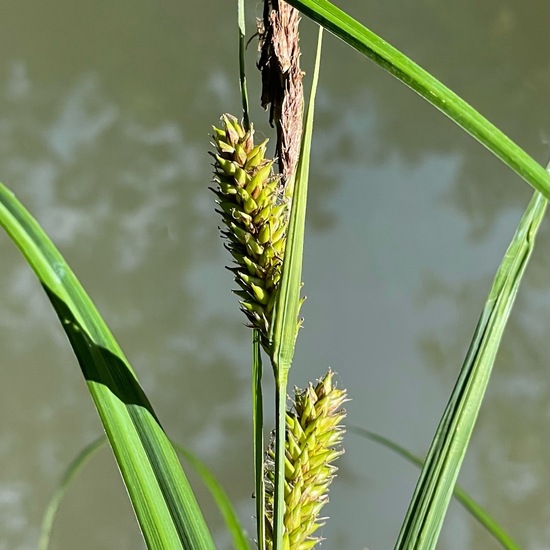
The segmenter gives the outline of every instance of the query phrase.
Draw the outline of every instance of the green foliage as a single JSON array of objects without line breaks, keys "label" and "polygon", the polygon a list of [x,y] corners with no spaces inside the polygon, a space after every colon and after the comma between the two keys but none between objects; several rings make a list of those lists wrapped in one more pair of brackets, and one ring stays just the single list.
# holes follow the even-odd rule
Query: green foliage
[{"label": "green foliage", "polygon": [[50,501],[43,517],[39,542],[39,550],[48,550],[51,539],[54,521],[61,503],[71,483],[75,477],[97,450],[103,446],[106,442],[106,438],[101,436],[81,450],[68,466]]},{"label": "green foliage", "polygon": [[196,500],[174,451],[136,377],[119,346],[88,296],[61,255],[37,223],[9,190],[0,184],[0,223],[24,255],[48,295],[72,346],[112,448],[128,491],[146,543],[150,549],[214,549],[213,542]]},{"label": "green foliage", "polygon": [[[261,388],[262,371],[260,342],[271,357],[276,381],[276,439],[270,453],[275,465],[268,492],[270,525],[275,549],[282,549],[289,538],[284,496],[293,493],[284,479],[287,438],[286,386],[297,336],[309,166],[315,96],[320,58],[320,38],[310,100],[305,119],[301,152],[295,178],[290,184],[294,196],[281,192],[277,179],[271,174],[272,161],[264,160],[265,144],[254,145],[248,118],[248,102],[244,70],[244,4],[239,2],[239,44],[243,128],[234,117],[224,117],[221,129],[215,129],[217,193],[231,252],[238,265],[234,273],[241,288],[241,305],[253,328],[253,379],[255,463],[259,548],[264,549],[264,487],[262,479],[263,414]],[[6,188],[0,184],[0,224],[20,249],[48,295],[73,348],[121,472],[148,548],[206,550],[215,546],[173,448],[123,352],[64,259],[33,218]],[[476,420],[502,336],[550,196],[550,180],[548,172],[467,103],[392,46],[326,0],[288,0],[294,6],[407,85],[469,133],[536,189],[497,273],[461,371],[429,451],[395,548],[428,550],[434,548]],[[236,547],[245,549],[247,542],[223,491],[214,493],[230,524]],[[295,421],[301,414],[289,415],[289,436],[302,425]],[[299,481],[304,492],[309,480]],[[331,477],[330,465],[323,472]]]},{"label": "green foliage", "polygon": [[302,265],[310,155],[313,126],[315,99],[319,75],[322,40],[321,29],[319,34],[315,67],[309,101],[304,123],[301,148],[295,176],[295,182],[291,184],[294,189],[284,261],[282,268],[281,283],[275,299],[275,312],[271,350],[276,386],[276,411],[274,483],[273,549],[280,550],[283,546],[284,498],[284,489],[286,413],[286,390],[288,375],[291,366],[297,334],[300,324],[295,325],[302,301],[300,297],[302,274]]},{"label": "green foliage", "polygon": [[[456,484],[453,491],[453,497],[464,506],[464,507],[502,546],[506,550],[519,550],[519,547],[494,519],[490,515],[487,511],[483,508],[462,488]],[[349,431],[378,443],[402,457],[418,467],[422,468],[425,461],[395,442],[381,435],[359,427],[354,426],[350,426]]]},{"label": "green foliage", "polygon": [[504,330],[523,275],[534,246],[536,236],[546,210],[547,202],[543,196],[536,192],[530,202],[496,275],[461,371],[431,445],[397,543],[396,548],[403,550],[413,548],[434,549],[437,541],[460,468],[474,427]]},{"label": "green foliage", "polygon": [[[218,506],[233,541],[234,550],[248,550],[249,546],[247,538],[227,495],[215,477],[201,460],[183,446],[173,443],[175,449],[193,468],[197,472]],[[81,450],[68,466],[56,490],[49,503],[43,518],[39,546],[40,550],[47,550],[50,544],[53,524],[61,502],[75,477],[98,450],[108,442],[106,436],[101,436]]]},{"label": "green foliage", "polygon": [[288,3],[294,6],[358,51],[375,62],[390,74],[412,89],[447,116],[486,147],[534,188],[550,200],[550,180],[544,168],[460,97],[398,50],[327,0],[288,0]]}]

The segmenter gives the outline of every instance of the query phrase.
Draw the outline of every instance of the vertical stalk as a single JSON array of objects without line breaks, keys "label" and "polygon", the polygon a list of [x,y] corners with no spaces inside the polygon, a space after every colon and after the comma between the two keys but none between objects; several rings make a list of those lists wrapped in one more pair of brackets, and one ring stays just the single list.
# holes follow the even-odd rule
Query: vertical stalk
[{"label": "vertical stalk", "polygon": [[322,27],[319,31],[316,58],[309,103],[306,113],[300,153],[297,166],[287,239],[282,270],[281,280],[275,305],[275,311],[271,339],[271,356],[276,382],[276,425],[275,450],[273,537],[273,550],[282,550],[284,534],[284,501],[286,422],[286,395],[288,375],[291,366],[298,329],[300,325],[298,318],[301,303],[300,296],[303,249],[311,141],[313,126],[315,95],[318,82],[322,41]]},{"label": "vertical stalk", "polygon": [[258,330],[254,328],[253,333],[253,365],[252,388],[253,418],[253,430],[254,434],[253,441],[254,463],[255,492],[256,500],[256,522],[257,542],[258,550],[265,550],[265,495],[264,462],[263,413],[262,374],[261,346],[260,341],[260,334]]},{"label": "vertical stalk", "polygon": [[285,466],[285,446],[286,424],[286,408],[287,370],[279,371],[285,373],[281,376],[278,374],[276,384],[276,401],[275,405],[276,417],[275,450],[274,508],[273,525],[273,550],[282,550],[283,546],[284,528],[284,515],[285,509],[284,496]]},{"label": "vertical stalk", "polygon": [[[265,550],[265,492],[264,467],[263,408],[262,377],[263,371],[261,355],[260,332],[254,328],[252,337],[253,347],[252,387],[253,427],[253,445],[256,506],[256,529],[258,550]],[[245,56],[246,46],[245,12],[244,0],[238,0],[239,63],[239,78],[243,116],[243,124],[245,131],[249,131],[250,127],[249,106],[246,78]]]},{"label": "vertical stalk", "polygon": [[245,17],[244,0],[238,0],[238,18],[239,40],[239,70],[240,84],[243,118],[243,124],[246,131],[250,130],[249,108],[248,95],[246,82],[245,61],[246,40],[245,25]]}]

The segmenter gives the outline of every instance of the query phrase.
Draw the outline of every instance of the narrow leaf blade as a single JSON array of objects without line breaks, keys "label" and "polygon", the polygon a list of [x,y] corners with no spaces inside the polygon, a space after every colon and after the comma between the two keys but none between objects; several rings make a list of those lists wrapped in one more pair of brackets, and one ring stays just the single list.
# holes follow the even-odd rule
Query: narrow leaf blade
[{"label": "narrow leaf blade", "polygon": [[113,336],[69,266],[39,225],[9,190],[0,183],[0,224],[20,249],[42,284],[58,316],[75,352],[118,464],[147,545],[150,549],[180,548],[201,550],[214,548],[212,539],[194,496],[175,453],[133,371]]},{"label": "narrow leaf blade", "polygon": [[486,147],[534,188],[550,200],[550,177],[541,165],[467,103],[438,80],[398,50],[327,0],[287,0],[290,4],[321,25],[352,47],[375,62],[385,70],[412,89],[445,114]]},{"label": "narrow leaf blade", "polygon": [[310,96],[304,122],[304,126],[301,149],[297,165],[287,239],[280,285],[275,304],[275,310],[272,347],[275,366],[279,377],[286,379],[292,360],[297,332],[297,319],[300,306],[300,296],[305,225],[311,147],[316,91],[318,83],[322,42],[322,34],[320,31],[317,48],[317,52]]},{"label": "narrow leaf blade", "polygon": [[249,544],[244,530],[239,520],[235,510],[227,494],[221,485],[200,458],[179,444],[174,443],[175,450],[182,455],[190,464],[199,475],[210,493],[223,517],[226,526],[232,538],[234,550],[249,550]]},{"label": "narrow leaf blade", "polygon": [[431,445],[398,539],[396,549],[403,550],[413,548],[428,550],[435,548],[451,496],[475,423],[490,376],[498,348],[521,280],[534,246],[534,240],[545,213],[547,202],[541,194],[534,193],[496,275],[461,371]]},{"label": "narrow leaf blade", "polygon": [[286,424],[286,391],[288,376],[292,361],[297,333],[297,324],[300,305],[300,295],[302,271],[302,263],[310,156],[313,125],[315,96],[318,83],[322,44],[322,28],[319,28],[317,52],[310,96],[305,118],[300,153],[297,165],[287,239],[280,284],[274,307],[274,324],[272,340],[272,359],[276,380],[276,422],[274,516],[273,550],[283,549],[284,483],[285,440]]},{"label": "narrow leaf blade", "polygon": [[[481,506],[462,488],[458,485],[455,485],[453,492],[454,497],[501,545],[506,550],[519,550],[521,549],[488,512]],[[384,436],[357,426],[349,426],[348,430],[372,441],[376,442],[397,454],[411,463],[421,468],[425,461],[397,443]]]},{"label": "narrow leaf blade", "polygon": [[59,484],[49,502],[42,520],[40,532],[39,545],[39,550],[47,550],[49,547],[54,523],[59,507],[73,480],[93,454],[103,446],[107,441],[106,436],[101,436],[94,441],[83,448],[69,465],[66,470]]}]

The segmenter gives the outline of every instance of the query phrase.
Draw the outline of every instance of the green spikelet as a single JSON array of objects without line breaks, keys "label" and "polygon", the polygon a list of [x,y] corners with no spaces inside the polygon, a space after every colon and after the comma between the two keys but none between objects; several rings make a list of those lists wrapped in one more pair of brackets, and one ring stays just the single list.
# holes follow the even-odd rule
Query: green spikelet
[{"label": "green spikelet", "polygon": [[[295,400],[292,410],[287,411],[286,418],[285,467],[285,501],[283,550],[305,550],[313,548],[321,539],[313,536],[316,530],[324,524],[323,519],[318,517],[322,508],[328,501],[328,488],[338,469],[332,464],[344,451],[340,446],[344,432],[341,423],[347,413],[340,407],[347,399],[346,390],[333,387],[333,372],[329,371],[314,388],[311,384],[305,390],[295,389]],[[272,548],[274,481],[274,440],[267,449],[265,465],[266,479],[266,541],[268,550]]]},{"label": "green spikelet", "polygon": [[280,280],[286,239],[289,209],[289,200],[282,196],[279,187],[279,178],[273,172],[273,161],[264,157],[268,139],[255,146],[253,128],[246,132],[233,115],[226,114],[221,117],[222,128],[213,128],[213,144],[216,148],[214,167],[214,181],[218,186],[214,191],[225,228],[222,234],[227,240],[226,246],[231,253],[237,266],[231,269],[235,275],[235,279],[242,290],[236,292],[241,299],[241,308],[248,319],[250,326],[259,330],[264,348],[269,354],[269,336],[271,325],[274,293]]}]

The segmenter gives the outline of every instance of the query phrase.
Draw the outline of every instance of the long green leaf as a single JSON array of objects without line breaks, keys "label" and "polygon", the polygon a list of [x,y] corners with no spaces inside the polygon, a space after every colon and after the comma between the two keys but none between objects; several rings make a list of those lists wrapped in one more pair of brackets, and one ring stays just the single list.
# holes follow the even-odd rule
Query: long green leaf
[{"label": "long green leaf", "polygon": [[[486,510],[482,507],[463,489],[459,485],[455,485],[453,492],[453,496],[502,546],[505,550],[520,550],[519,546],[502,528],[490,515]],[[348,431],[352,432],[376,442],[393,451],[413,464],[421,468],[424,464],[424,460],[409,451],[397,443],[381,435],[357,426],[348,426]]]},{"label": "long green leaf", "polygon": [[238,31],[239,39],[238,43],[239,59],[239,77],[243,117],[243,123],[246,131],[248,131],[250,127],[249,104],[246,79],[245,62],[246,40],[245,17],[245,13],[244,0],[238,0],[237,14],[238,18]]},{"label": "long green leaf", "polygon": [[305,225],[311,145],[313,130],[314,108],[315,96],[318,83],[322,42],[322,34],[320,31],[318,40],[317,53],[308,107],[305,116],[300,154],[297,165],[288,232],[280,285],[274,308],[275,314],[273,323],[272,350],[274,365],[280,378],[286,378],[292,362],[297,332],[297,319],[300,307],[300,296]]},{"label": "long green leaf", "polygon": [[[228,529],[232,537],[235,550],[250,550],[247,538],[234,509],[226,493],[210,471],[198,457],[174,441],[173,445],[177,452],[187,460],[199,475],[215,501]],[[64,474],[60,483],[50,501],[43,518],[39,546],[40,550],[46,550],[49,546],[54,520],[60,505],[72,481],[96,451],[108,442],[107,438],[103,435],[82,449],[71,463]]]},{"label": "long green leaf", "polygon": [[254,477],[255,481],[256,521],[256,532],[258,544],[258,550],[265,550],[265,490],[264,467],[264,447],[263,424],[263,397],[262,386],[263,368],[261,354],[261,345],[260,334],[258,330],[254,329],[253,334],[252,380],[253,433]]},{"label": "long green leaf", "polygon": [[105,436],[101,436],[81,450],[66,470],[59,484],[46,509],[42,522],[39,543],[39,550],[47,550],[49,546],[55,518],[60,505],[72,481],[85,464],[93,455],[107,441]]},{"label": "long green leaf", "polygon": [[322,29],[320,27],[315,65],[308,107],[305,116],[301,147],[296,172],[288,232],[280,284],[274,308],[275,312],[272,345],[272,358],[276,380],[276,425],[274,515],[274,550],[280,550],[283,546],[284,484],[284,475],[286,416],[286,391],[288,376],[292,361],[297,333],[297,323],[300,305],[300,295],[302,271],[302,264],[310,157],[313,127],[315,95],[318,83],[322,43]]},{"label": "long green leaf", "polygon": [[185,549],[202,550],[214,548],[212,539],[195,498],[175,453],[136,377],[120,348],[90,299],[61,255],[39,225],[9,190],[0,183],[0,223],[20,249],[42,284],[59,318],[77,357],[91,395],[103,424],[129,494],[146,543],[150,549]]},{"label": "long green leaf", "polygon": [[496,275],[456,384],[434,437],[413,496],[396,545],[396,549],[403,550],[417,549],[430,550],[435,547],[452,493],[477,417],[502,336],[521,280],[534,246],[534,241],[548,203],[540,193],[534,193]]},{"label": "long green leaf", "polygon": [[445,114],[492,152],[534,188],[550,200],[550,177],[542,166],[461,98],[398,50],[327,0],[286,0],[291,4],[361,53],[373,60],[385,70],[400,80]]},{"label": "long green leaf", "polygon": [[235,510],[227,494],[221,485],[203,462],[199,458],[184,447],[174,442],[173,443],[174,447],[179,454],[185,458],[199,475],[213,498],[224,520],[226,526],[232,538],[234,550],[249,550],[250,546],[244,530],[239,520]]},{"label": "long green leaf", "polygon": [[[260,337],[258,330],[254,329],[252,333],[253,354],[252,361],[252,406],[253,428],[253,455],[255,490],[256,528],[257,544],[258,550],[265,550],[265,492],[264,467],[263,407],[262,378],[263,372]],[[240,86],[243,117],[243,124],[246,131],[250,129],[249,103],[246,79],[245,60],[246,43],[245,14],[245,0],[238,0],[237,8],[238,20],[239,48],[239,64]]]}]

